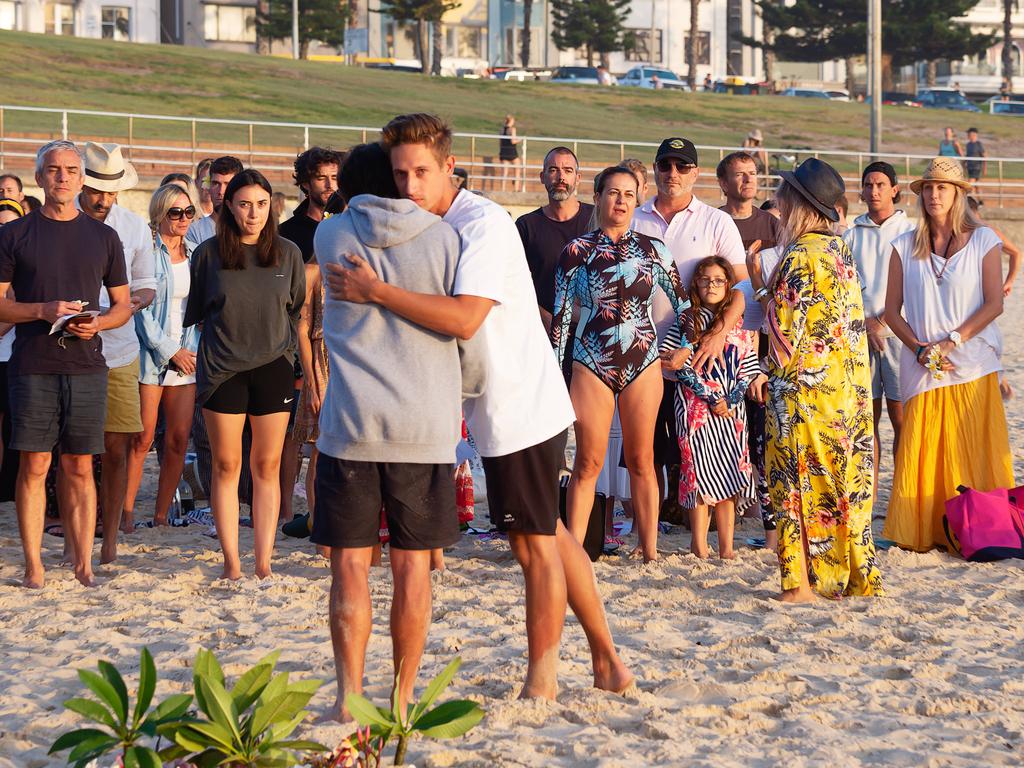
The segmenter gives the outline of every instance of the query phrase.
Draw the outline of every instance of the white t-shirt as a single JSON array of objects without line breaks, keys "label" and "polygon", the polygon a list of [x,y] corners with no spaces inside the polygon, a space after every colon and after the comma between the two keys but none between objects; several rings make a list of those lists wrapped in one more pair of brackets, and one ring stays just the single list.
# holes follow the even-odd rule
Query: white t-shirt
[{"label": "white t-shirt", "polygon": [[[152,232],[144,218],[114,203],[109,211],[104,223],[116,231],[122,244],[130,290],[156,289],[155,258]],[[127,323],[117,328],[100,332],[103,355],[109,368],[118,368],[129,364],[139,356],[140,349],[134,321],[131,317]],[[110,308],[110,299],[106,287],[101,287],[99,308],[104,310]],[[76,206],[80,205],[76,197]]]},{"label": "white t-shirt", "polygon": [[464,402],[464,412],[467,424],[480,454],[486,458],[507,455],[541,443],[555,436],[573,423],[575,416],[562,374],[539,315],[535,291],[520,237],[509,214],[495,203],[466,191],[460,191],[443,219],[460,235],[461,252],[455,279],[454,294],[478,296],[496,301],[478,332],[483,337],[487,369],[487,383],[482,397]]},{"label": "white t-shirt", "polygon": [[[634,231],[662,240],[671,252],[685,290],[688,291],[697,263],[707,256],[716,255],[723,257],[731,264],[745,268],[746,259],[741,237],[733,220],[727,213],[704,203],[694,196],[688,206],[674,215],[670,221],[666,221],[655,205],[656,198],[651,198],[635,211],[632,226]],[[659,292],[654,296],[653,315],[659,336],[662,340],[666,332],[676,321],[676,316],[667,298]]]},{"label": "white t-shirt", "polygon": [[888,281],[888,267],[892,251],[892,241],[906,232],[915,230],[915,225],[902,210],[898,210],[880,225],[876,224],[867,213],[857,216],[852,227],[844,233],[843,238],[853,255],[860,278],[865,316],[871,318],[876,318],[884,314],[886,292]]},{"label": "white t-shirt", "polygon": [[0,363],[5,363],[9,362],[12,354],[14,341],[16,334],[16,327],[12,327],[9,331],[0,338]]},{"label": "white t-shirt", "polygon": [[[168,337],[172,339],[181,339],[183,330],[183,319],[190,290],[191,279],[190,268],[190,263],[187,259],[171,265],[173,284],[173,290],[170,300],[169,317],[170,325],[168,333]],[[195,374],[183,375],[173,368],[169,367],[161,380],[161,386],[178,386],[195,383]]]},{"label": "white t-shirt", "polygon": [[[965,247],[950,256],[943,271],[943,259],[933,254],[927,259],[916,259],[913,255],[914,229],[893,240],[892,245],[903,264],[903,314],[918,340],[929,343],[942,341],[983,305],[982,265],[984,257],[991,249],[1003,245],[997,235],[987,226],[975,229]],[[945,386],[967,383],[1001,370],[1002,336],[996,323],[992,322],[977,335],[950,352],[949,357],[955,368],[936,381],[930,371],[916,361],[915,351],[903,346],[900,364],[900,385],[905,403],[918,394]],[[937,279],[936,272],[942,273],[942,282]]]}]

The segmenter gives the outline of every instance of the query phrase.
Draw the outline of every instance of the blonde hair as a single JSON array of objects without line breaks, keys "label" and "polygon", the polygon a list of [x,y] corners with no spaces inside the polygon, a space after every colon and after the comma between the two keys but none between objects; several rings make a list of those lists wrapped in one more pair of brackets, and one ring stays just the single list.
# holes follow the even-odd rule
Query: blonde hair
[{"label": "blonde hair", "polygon": [[793,187],[783,180],[775,193],[775,198],[780,210],[785,211],[785,221],[777,247],[781,255],[802,236],[811,232],[831,233],[832,222],[823,214],[815,208]]},{"label": "blonde hair", "polygon": [[158,231],[160,223],[165,217],[174,204],[179,195],[185,195],[196,210],[196,217],[199,217],[199,207],[198,196],[195,190],[195,185],[191,184],[188,191],[184,190],[178,182],[171,182],[161,186],[154,192],[149,205],[149,225],[154,232]]},{"label": "blonde hair", "polygon": [[394,117],[382,130],[382,143],[385,149],[389,150],[397,146],[409,144],[421,144],[431,150],[440,165],[443,165],[452,152],[452,130],[448,123],[440,117],[426,113],[413,113]]},{"label": "blonde hair", "polygon": [[[949,184],[956,190],[952,206],[949,213],[949,218],[951,222],[951,237],[954,238],[960,234],[972,232],[983,225],[967,204],[967,193],[960,186]],[[918,197],[918,225],[915,231],[913,251],[913,259],[927,259],[932,253],[932,236],[930,218],[923,200],[923,184]],[[941,183],[940,179],[933,183]]]}]

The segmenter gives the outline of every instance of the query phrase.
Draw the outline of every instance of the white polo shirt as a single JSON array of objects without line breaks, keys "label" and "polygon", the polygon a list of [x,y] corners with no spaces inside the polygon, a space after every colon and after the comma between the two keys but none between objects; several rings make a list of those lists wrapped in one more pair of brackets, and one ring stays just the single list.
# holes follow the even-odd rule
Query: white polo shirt
[{"label": "white polo shirt", "polygon": [[[152,233],[146,221],[140,216],[114,203],[103,222],[116,231],[122,244],[131,291],[156,288],[155,269],[155,258]],[[128,322],[117,328],[100,332],[103,354],[109,368],[117,368],[127,365],[138,357],[140,350],[134,319],[130,318]],[[106,287],[101,287],[99,303],[102,310],[109,309],[110,301]],[[81,207],[76,196],[76,207]]]},{"label": "white polo shirt", "polygon": [[480,454],[486,457],[504,456],[547,441],[571,425],[575,417],[564,379],[538,312],[536,294],[520,237],[511,217],[502,207],[487,199],[464,190],[459,192],[443,219],[458,232],[461,242],[461,252],[455,277],[454,294],[478,296],[496,301],[477,333],[483,337],[487,372],[486,386],[482,397],[464,402],[464,413],[468,427]]},{"label": "white polo shirt", "polygon": [[[720,255],[733,265],[745,267],[745,254],[739,232],[732,219],[727,213],[706,204],[693,196],[688,206],[674,215],[670,221],[666,221],[654,204],[656,198],[651,198],[635,211],[632,227],[634,231],[662,240],[671,252],[685,289],[688,290],[697,263],[706,256]],[[660,291],[654,297],[653,315],[660,339],[676,319],[669,301]]]}]

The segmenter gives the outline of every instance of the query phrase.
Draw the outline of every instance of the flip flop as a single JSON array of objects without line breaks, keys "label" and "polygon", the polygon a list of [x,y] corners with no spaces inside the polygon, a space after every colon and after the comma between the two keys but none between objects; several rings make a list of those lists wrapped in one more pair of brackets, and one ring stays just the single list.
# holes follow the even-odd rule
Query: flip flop
[{"label": "flip flop", "polygon": [[283,524],[280,531],[285,535],[294,538],[304,539],[310,537],[309,514],[295,516],[289,521]]},{"label": "flip flop", "polygon": [[57,537],[62,538],[64,537],[62,526],[60,523],[55,523],[44,526],[44,533]]}]

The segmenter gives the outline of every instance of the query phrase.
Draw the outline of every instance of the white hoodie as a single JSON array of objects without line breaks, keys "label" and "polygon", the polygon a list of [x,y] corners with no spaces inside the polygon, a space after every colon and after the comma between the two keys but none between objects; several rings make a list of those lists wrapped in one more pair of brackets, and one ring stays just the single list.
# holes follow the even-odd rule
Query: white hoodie
[{"label": "white hoodie", "polygon": [[889,262],[893,250],[892,241],[902,234],[916,228],[916,224],[908,218],[902,209],[897,211],[880,225],[874,222],[866,212],[858,217],[842,237],[853,254],[861,283],[865,318],[877,318],[884,314]]}]

